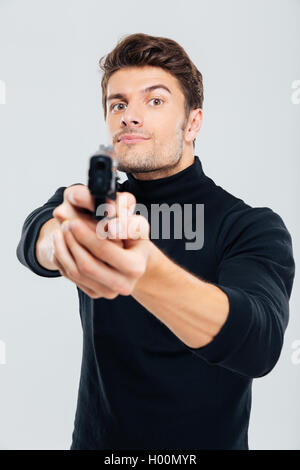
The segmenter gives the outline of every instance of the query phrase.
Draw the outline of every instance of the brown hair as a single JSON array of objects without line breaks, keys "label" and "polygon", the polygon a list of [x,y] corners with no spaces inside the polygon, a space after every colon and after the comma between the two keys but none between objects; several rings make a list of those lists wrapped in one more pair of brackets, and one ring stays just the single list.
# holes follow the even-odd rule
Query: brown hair
[{"label": "brown hair", "polygon": [[[102,92],[102,103],[105,120],[107,113],[106,105],[107,95],[107,87],[109,79],[114,72],[124,67],[137,66],[157,66],[163,68],[177,78],[185,97],[185,106],[186,120],[191,109],[202,108],[203,102],[203,88],[202,75],[193,63],[183,48],[175,41],[168,38],[151,36],[143,33],[138,33],[129,35],[120,40],[111,52],[99,60],[100,69],[104,72],[101,82]],[[193,143],[195,146],[195,139]]]}]

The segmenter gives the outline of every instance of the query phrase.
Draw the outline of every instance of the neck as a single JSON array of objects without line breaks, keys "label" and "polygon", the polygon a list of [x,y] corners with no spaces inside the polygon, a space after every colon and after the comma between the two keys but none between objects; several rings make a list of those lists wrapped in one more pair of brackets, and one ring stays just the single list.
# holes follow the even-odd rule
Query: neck
[{"label": "neck", "polygon": [[200,159],[195,154],[192,164],[177,172],[165,177],[145,180],[137,179],[131,173],[127,173],[127,179],[124,183],[124,190],[130,192],[135,195],[137,201],[143,203],[153,203],[153,201],[160,201],[169,202],[167,201],[179,202],[188,199],[194,192],[198,192],[200,187],[204,181],[205,177]]},{"label": "neck", "polygon": [[153,180],[162,178],[170,176],[179,172],[183,170],[193,164],[194,160],[194,153],[190,153],[185,155],[183,154],[178,163],[172,166],[165,168],[160,168],[156,170],[150,172],[132,173],[135,179],[140,180]]}]

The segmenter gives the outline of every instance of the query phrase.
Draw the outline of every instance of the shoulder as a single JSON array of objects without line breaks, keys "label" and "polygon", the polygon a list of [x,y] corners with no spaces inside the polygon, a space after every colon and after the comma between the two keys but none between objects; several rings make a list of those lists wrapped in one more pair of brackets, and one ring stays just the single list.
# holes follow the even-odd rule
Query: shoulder
[{"label": "shoulder", "polygon": [[217,185],[209,177],[207,179],[209,183],[208,188],[208,192],[213,196],[207,197],[207,201],[214,201],[215,207],[215,213],[216,219],[220,228],[219,234],[233,238],[237,237],[246,232],[249,234],[264,233],[271,231],[276,232],[276,230],[282,231],[283,230],[289,233],[282,217],[270,207],[262,206],[253,207],[242,199],[230,193],[222,187]]},{"label": "shoulder", "polygon": [[232,194],[223,188],[214,183],[214,181],[207,177],[208,187],[208,196],[204,199],[208,201],[207,216],[212,212],[216,226],[216,250],[220,257],[234,245],[241,250],[253,247],[265,249],[267,252],[268,248],[273,250],[275,246],[279,248],[285,248],[292,249],[292,243],[291,236],[281,215],[269,207],[264,206],[254,207],[249,204],[242,199]]},{"label": "shoulder", "polygon": [[274,263],[282,267],[283,270],[288,270],[293,278],[295,267],[292,240],[291,235],[280,215],[269,207],[251,207],[243,201],[239,201],[223,214],[223,218],[219,230],[216,246],[217,259],[219,264],[228,259],[251,259],[266,266]]},{"label": "shoulder", "polygon": [[283,237],[291,239],[290,234],[283,219],[279,214],[269,207],[253,207],[242,200],[238,200],[221,214],[221,220],[219,236],[233,241],[242,237],[245,240],[252,240],[256,237],[262,237],[266,240],[270,238]]}]

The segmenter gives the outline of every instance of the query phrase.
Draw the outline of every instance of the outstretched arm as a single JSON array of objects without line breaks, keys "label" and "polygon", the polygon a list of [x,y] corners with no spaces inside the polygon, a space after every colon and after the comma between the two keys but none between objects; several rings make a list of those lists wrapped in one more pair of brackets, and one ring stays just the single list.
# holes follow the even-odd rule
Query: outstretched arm
[{"label": "outstretched arm", "polygon": [[178,265],[169,258],[151,242],[151,247],[149,260],[145,274],[137,283],[133,292],[132,296],[167,326],[177,336],[187,345],[193,348],[198,348],[210,343],[218,333],[228,317],[229,309],[229,303],[227,295],[219,288],[198,278]]},{"label": "outstretched arm", "polygon": [[218,242],[219,259],[217,284],[207,283],[178,266],[156,249],[151,250],[150,262],[144,275],[137,284],[133,295],[141,304],[156,316],[198,356],[211,364],[217,364],[248,377],[261,377],[269,373],[279,359],[289,315],[289,303],[295,271],[291,238],[281,218],[269,208],[249,208],[237,207],[224,222],[222,233]]}]

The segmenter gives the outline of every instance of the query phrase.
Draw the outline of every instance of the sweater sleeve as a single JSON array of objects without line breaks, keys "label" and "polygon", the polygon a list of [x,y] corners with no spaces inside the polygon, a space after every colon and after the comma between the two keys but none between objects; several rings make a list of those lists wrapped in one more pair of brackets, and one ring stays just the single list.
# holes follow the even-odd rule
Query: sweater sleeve
[{"label": "sweater sleeve", "polygon": [[53,217],[52,213],[55,208],[63,202],[63,194],[66,187],[59,187],[55,193],[46,203],[29,214],[25,220],[22,229],[21,237],[17,247],[16,254],[18,259],[24,266],[28,268],[36,274],[43,277],[57,277],[62,276],[58,270],[49,270],[40,265],[36,257],[35,248],[38,237],[43,224]]},{"label": "sweater sleeve", "polygon": [[217,243],[217,258],[218,270],[217,283],[213,283],[227,295],[229,302],[229,314],[221,329],[211,342],[203,347],[189,349],[211,364],[216,364],[248,377],[254,378],[261,377],[269,373],[278,361],[282,349],[285,331],[289,318],[289,301],[294,280],[295,270],[291,237],[281,217],[268,207],[252,208],[242,201],[223,219]]}]

